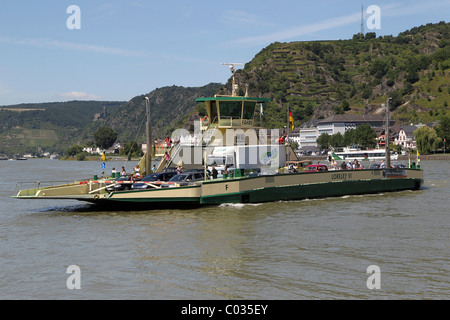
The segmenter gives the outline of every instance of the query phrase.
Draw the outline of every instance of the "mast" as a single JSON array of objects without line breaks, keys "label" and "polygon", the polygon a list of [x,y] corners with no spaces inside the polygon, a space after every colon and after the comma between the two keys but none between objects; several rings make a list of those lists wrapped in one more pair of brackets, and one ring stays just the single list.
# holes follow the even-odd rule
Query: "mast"
[{"label": "mast", "polygon": [[146,126],[147,144],[147,155],[145,161],[145,173],[146,175],[150,174],[151,170],[152,147],[152,140],[150,116],[150,112],[149,99],[148,97],[144,97],[146,106],[147,120]]},{"label": "mast", "polygon": [[236,71],[234,66],[242,65],[242,63],[222,63],[222,65],[228,65],[232,73],[232,95],[233,97],[237,96],[236,91],[237,87],[235,81],[235,71]]},{"label": "mast", "polygon": [[393,98],[389,98],[387,99],[386,108],[386,120],[385,139],[385,162],[386,168],[390,168],[390,153],[389,146],[390,140],[389,142],[390,135],[389,131],[390,119],[390,114],[389,101]]},{"label": "mast", "polygon": [[286,133],[289,132],[290,132],[290,117],[289,115],[290,107],[288,103],[287,110],[287,122]]}]

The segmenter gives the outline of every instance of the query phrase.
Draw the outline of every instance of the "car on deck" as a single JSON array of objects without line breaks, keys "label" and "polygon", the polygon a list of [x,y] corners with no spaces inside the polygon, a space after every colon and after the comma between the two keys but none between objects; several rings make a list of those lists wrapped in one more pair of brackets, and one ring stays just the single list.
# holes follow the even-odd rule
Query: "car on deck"
[{"label": "car on deck", "polygon": [[200,171],[196,172],[195,171],[191,172],[186,172],[179,174],[175,175],[175,176],[165,183],[160,186],[163,187],[173,187],[176,185],[185,186],[197,181],[201,181],[205,180],[205,176],[204,172]]},{"label": "car on deck", "polygon": [[121,191],[130,190],[133,184],[133,180],[132,175],[121,175],[112,182],[106,189],[106,191],[111,192]]},{"label": "car on deck", "polygon": [[320,164],[311,164],[313,165],[308,165],[304,168],[303,172],[323,172],[328,171],[328,167],[326,165]]},{"label": "car on deck", "polygon": [[176,171],[165,171],[167,172],[153,173],[148,175],[143,178],[138,182],[136,182],[132,185],[131,189],[135,190],[136,189],[145,189],[154,188],[159,186],[163,183],[166,182],[178,174],[177,173]]}]

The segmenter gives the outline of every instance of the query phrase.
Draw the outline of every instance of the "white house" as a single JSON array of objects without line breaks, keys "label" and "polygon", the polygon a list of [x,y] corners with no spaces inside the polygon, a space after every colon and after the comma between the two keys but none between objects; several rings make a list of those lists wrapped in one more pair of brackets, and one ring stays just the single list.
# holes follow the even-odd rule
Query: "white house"
[{"label": "white house", "polygon": [[414,135],[414,131],[419,127],[412,125],[408,125],[410,126],[402,126],[398,134],[395,138],[394,143],[396,145],[401,145],[403,149],[416,149],[417,147]]},{"label": "white house", "polygon": [[306,147],[317,147],[317,142],[316,142],[319,135],[319,132],[317,126],[319,122],[318,120],[314,120],[307,122],[304,126],[300,128],[298,138],[299,149]]}]

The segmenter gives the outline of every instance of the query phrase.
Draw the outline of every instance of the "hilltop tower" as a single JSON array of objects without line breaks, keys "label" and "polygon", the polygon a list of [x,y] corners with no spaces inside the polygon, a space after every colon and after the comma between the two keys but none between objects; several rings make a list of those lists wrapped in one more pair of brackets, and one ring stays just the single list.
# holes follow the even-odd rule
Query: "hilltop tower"
[{"label": "hilltop tower", "polygon": [[362,1],[361,8],[361,28],[360,32],[363,37],[364,35],[364,10],[363,3]]}]

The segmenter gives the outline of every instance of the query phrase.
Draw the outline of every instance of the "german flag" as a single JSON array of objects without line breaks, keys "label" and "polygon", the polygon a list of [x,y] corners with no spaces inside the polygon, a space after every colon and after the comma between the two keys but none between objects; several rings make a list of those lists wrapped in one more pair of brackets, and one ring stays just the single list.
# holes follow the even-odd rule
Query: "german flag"
[{"label": "german flag", "polygon": [[294,128],[294,120],[291,112],[289,109],[289,121],[290,131],[292,132]]}]

